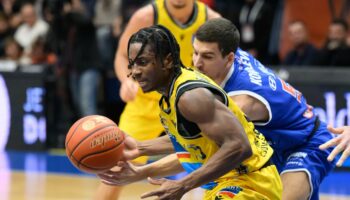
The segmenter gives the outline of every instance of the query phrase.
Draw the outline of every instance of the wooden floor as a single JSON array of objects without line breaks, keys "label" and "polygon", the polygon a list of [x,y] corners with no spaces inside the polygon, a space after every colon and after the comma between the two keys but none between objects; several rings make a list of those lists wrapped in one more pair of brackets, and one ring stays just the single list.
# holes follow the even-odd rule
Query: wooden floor
[{"label": "wooden floor", "polygon": [[[1,174],[1,177],[7,177],[1,181],[0,194],[0,199],[3,200],[75,200],[87,200],[92,198],[99,182],[96,178],[83,176],[49,174],[33,173],[12,172],[11,174]],[[135,200],[140,199],[140,195],[146,192],[156,189],[158,187],[145,183],[147,182],[138,182],[125,187],[121,195],[121,200]],[[202,190],[196,190],[186,194],[183,199],[186,200],[200,199],[202,195]]]},{"label": "wooden floor", "polygon": [[[11,152],[13,153],[0,154],[0,200],[92,200],[100,180],[93,176],[81,173],[73,167],[65,156],[54,156],[47,154],[23,153]],[[320,200],[350,200],[350,171],[340,171],[338,172],[332,172],[323,182],[320,188]],[[125,187],[121,195],[121,200],[135,200],[140,199],[141,194],[158,188],[159,187],[148,184],[145,180]],[[202,199],[202,189],[196,189],[186,194],[182,200],[193,200]],[[147,199],[152,200],[152,198]]]},{"label": "wooden floor", "polygon": [[[76,175],[45,174],[33,172],[28,173],[18,172],[12,172],[7,174],[3,173],[0,173],[1,177],[0,198],[2,200],[88,200],[92,198],[99,182],[96,178],[92,177]],[[140,199],[140,195],[157,188],[157,186],[153,186],[145,182],[140,182],[126,186],[122,193],[121,198],[123,200],[135,200]],[[202,195],[202,191],[198,189],[187,193],[183,198],[183,200],[192,200],[201,199]],[[350,197],[338,195],[321,195],[321,200],[349,200]]]}]

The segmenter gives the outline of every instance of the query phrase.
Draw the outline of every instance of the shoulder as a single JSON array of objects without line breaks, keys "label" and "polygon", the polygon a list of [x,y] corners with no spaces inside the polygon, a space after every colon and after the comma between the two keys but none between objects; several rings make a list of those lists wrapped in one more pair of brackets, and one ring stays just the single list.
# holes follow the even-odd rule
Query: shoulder
[{"label": "shoulder", "polygon": [[222,17],[219,13],[215,11],[208,7],[207,8],[208,19],[218,18]]},{"label": "shoulder", "polygon": [[203,113],[208,113],[211,107],[212,108],[213,106],[215,101],[215,97],[208,89],[204,88],[197,88],[190,90],[183,93],[178,99],[177,105],[178,109],[184,117],[191,121],[196,121],[196,119],[202,117]]},{"label": "shoulder", "polygon": [[143,24],[147,26],[153,25],[154,21],[154,8],[152,4],[147,4],[147,5],[137,10],[133,15],[130,21],[133,21],[139,24]]}]

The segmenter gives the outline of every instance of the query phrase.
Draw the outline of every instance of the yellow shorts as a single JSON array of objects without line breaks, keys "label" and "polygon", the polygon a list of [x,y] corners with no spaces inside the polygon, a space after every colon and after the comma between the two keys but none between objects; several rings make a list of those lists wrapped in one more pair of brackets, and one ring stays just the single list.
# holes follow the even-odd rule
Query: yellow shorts
[{"label": "yellow shorts", "polygon": [[[120,115],[120,120],[118,125],[123,131],[137,140],[141,141],[156,138],[163,132],[164,132],[164,128],[160,122],[159,115],[160,111],[159,109],[158,100],[154,98],[147,98],[147,94],[137,95],[135,100],[127,103],[121,116]],[[135,163],[136,162],[140,164],[145,164],[147,161],[147,157],[146,156],[135,159]]]},{"label": "yellow shorts", "polygon": [[278,200],[282,198],[282,183],[279,175],[275,165],[271,165],[261,169],[257,171],[242,175],[236,178],[232,179],[227,179],[219,182],[217,186],[211,190],[207,190],[205,193],[204,200],[232,200],[230,199],[239,200]]}]

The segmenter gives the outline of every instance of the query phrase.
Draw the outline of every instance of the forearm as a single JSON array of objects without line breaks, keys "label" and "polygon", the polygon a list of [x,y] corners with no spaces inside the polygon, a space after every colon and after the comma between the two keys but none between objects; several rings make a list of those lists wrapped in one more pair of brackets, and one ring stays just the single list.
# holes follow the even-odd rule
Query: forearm
[{"label": "forearm", "polygon": [[184,171],[184,170],[177,158],[176,154],[171,154],[159,160],[147,165],[140,167],[140,169],[145,176],[147,176],[143,178],[152,177],[163,177],[173,175],[178,173]]},{"label": "forearm", "polygon": [[166,134],[165,136],[159,137],[155,139],[143,141],[139,141],[137,145],[137,147],[140,153],[140,155],[149,155],[147,156],[156,155],[169,154],[174,153],[174,148],[170,139]]},{"label": "forearm", "polygon": [[127,58],[124,56],[122,52],[118,52],[121,51],[118,49],[115,60],[114,67],[116,75],[119,81],[122,82],[129,77],[127,77],[127,76],[129,72],[128,67],[127,69],[128,63]]},{"label": "forearm", "polygon": [[219,150],[208,160],[209,161],[197,170],[193,172],[180,181],[188,190],[198,187],[204,184],[214,180],[222,176],[238,166],[246,159],[251,156],[251,151],[243,150],[237,141],[234,145],[230,144],[223,144]]}]

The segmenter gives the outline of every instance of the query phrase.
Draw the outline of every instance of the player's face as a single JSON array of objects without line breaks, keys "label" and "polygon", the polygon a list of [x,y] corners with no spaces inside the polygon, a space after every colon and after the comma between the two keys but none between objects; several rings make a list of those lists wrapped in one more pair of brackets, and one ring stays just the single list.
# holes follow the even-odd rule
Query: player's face
[{"label": "player's face", "polygon": [[195,38],[193,45],[194,50],[193,57],[193,62],[195,67],[200,71],[214,80],[217,84],[221,84],[221,81],[223,81],[231,65],[231,63],[228,57],[228,56],[223,57],[217,43],[213,42],[202,42],[196,39]]},{"label": "player's face", "polygon": [[146,45],[143,51],[143,53],[136,58],[136,57],[139,52],[141,48],[142,43],[132,43],[130,46],[129,53],[128,58],[129,56],[129,63],[134,62],[134,64],[130,67],[131,75],[134,80],[138,82],[143,92],[148,92],[156,90],[161,86],[161,81],[165,79],[162,78],[164,71],[160,65],[155,58],[154,52],[150,45]]},{"label": "player's face", "polygon": [[181,9],[187,6],[188,5],[193,4],[193,0],[168,0],[168,3],[173,7],[177,9]]}]

